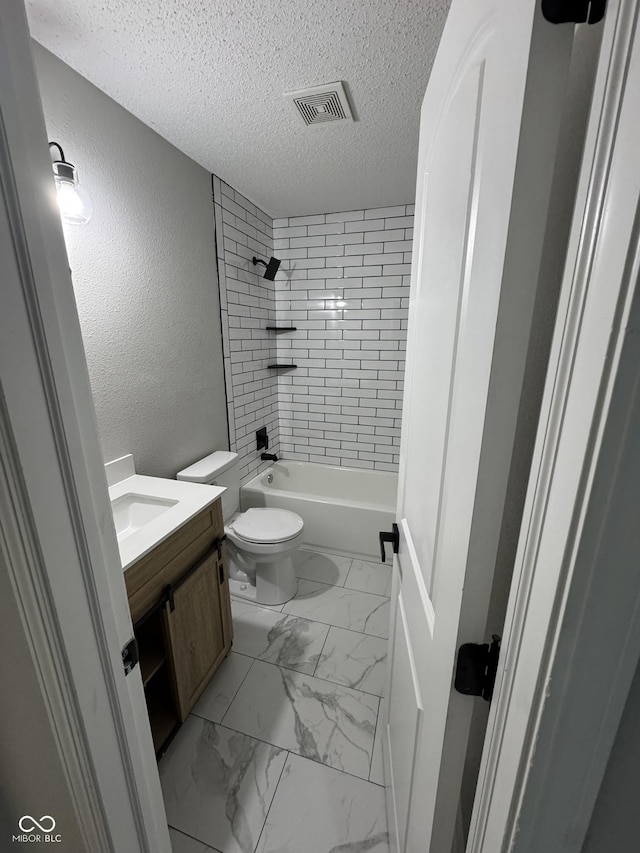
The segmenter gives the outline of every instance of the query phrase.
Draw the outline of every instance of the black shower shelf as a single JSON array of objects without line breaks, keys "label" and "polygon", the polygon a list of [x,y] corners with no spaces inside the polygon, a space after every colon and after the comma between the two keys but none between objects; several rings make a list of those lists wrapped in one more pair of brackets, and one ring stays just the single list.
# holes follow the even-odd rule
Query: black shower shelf
[{"label": "black shower shelf", "polygon": [[284,370],[297,368],[296,364],[271,363],[266,366],[271,369],[279,369]]},{"label": "black shower shelf", "polygon": [[269,330],[279,332],[290,332],[295,331],[298,329],[292,326],[288,327],[284,326],[265,326],[266,330]]}]

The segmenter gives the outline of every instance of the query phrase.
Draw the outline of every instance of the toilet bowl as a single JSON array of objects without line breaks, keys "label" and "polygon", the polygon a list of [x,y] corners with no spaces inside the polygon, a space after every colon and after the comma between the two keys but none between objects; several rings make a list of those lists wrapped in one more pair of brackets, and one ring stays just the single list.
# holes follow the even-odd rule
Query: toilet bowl
[{"label": "toilet bowl", "polygon": [[240,488],[236,452],[217,451],[176,474],[178,480],[226,487],[222,497],[222,506],[226,538],[231,594],[260,604],[277,605],[289,600],[296,594],[297,582],[293,560],[293,554],[302,542],[304,527],[303,519],[296,513],[286,510],[262,507],[254,508],[241,512],[239,496]]},{"label": "toilet bowl", "polygon": [[234,582],[232,589],[234,594],[266,604],[281,604],[296,595],[297,583],[292,556],[302,542],[304,522],[298,514],[285,510],[266,508],[252,508],[235,516],[225,528],[227,538],[231,578]]}]

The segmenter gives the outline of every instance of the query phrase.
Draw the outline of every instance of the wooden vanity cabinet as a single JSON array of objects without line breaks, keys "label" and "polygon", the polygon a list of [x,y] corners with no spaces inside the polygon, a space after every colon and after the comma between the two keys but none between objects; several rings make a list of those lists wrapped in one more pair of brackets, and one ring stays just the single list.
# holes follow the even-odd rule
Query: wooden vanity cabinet
[{"label": "wooden vanity cabinet", "polygon": [[124,574],[139,652],[141,671],[155,748],[159,754],[169,738],[186,718],[212,676],[231,649],[232,629],[228,579],[223,542],[224,530],[220,500],[218,500],[129,568]]}]

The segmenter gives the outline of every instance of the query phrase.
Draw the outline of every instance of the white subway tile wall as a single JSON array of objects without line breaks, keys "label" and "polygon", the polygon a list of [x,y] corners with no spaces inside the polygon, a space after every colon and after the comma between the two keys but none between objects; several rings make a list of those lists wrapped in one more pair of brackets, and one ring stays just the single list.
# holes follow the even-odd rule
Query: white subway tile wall
[{"label": "white subway tile wall", "polygon": [[263,279],[264,267],[251,264],[253,255],[266,261],[273,253],[272,218],[214,175],[213,185],[226,389],[231,449],[239,453],[241,482],[245,482],[272,463],[260,461],[260,451],[256,450],[255,431],[265,425],[269,436],[269,452],[279,454],[278,376],[276,372],[267,365],[275,362],[277,341],[274,333],[266,330],[265,326],[274,324],[276,317],[275,283]]},{"label": "white subway tile wall", "polygon": [[414,205],[401,206],[277,219],[273,221],[273,253],[283,261],[276,277],[275,301],[278,326],[296,326],[296,332],[277,332],[277,361],[297,364],[297,369],[280,373],[278,384],[280,450],[285,458],[332,464],[386,470],[398,470]]}]

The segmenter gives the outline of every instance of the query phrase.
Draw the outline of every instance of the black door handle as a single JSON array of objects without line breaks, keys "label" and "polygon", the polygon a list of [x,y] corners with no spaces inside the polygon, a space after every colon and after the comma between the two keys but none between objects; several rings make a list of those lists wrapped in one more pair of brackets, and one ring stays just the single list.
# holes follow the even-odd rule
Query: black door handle
[{"label": "black door handle", "polygon": [[386,541],[392,543],[393,549],[393,553],[397,554],[399,550],[399,531],[397,523],[392,523],[392,532],[387,532],[383,531],[379,533],[379,537],[381,553],[381,561],[386,563],[385,545]]}]

